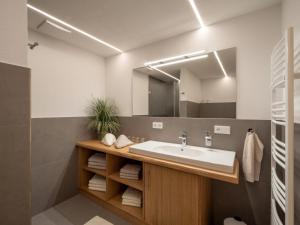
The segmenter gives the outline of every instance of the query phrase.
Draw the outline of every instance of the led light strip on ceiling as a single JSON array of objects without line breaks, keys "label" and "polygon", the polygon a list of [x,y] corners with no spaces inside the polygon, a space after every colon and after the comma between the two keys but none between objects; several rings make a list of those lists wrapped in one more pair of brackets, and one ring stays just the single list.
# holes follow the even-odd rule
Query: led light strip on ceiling
[{"label": "led light strip on ceiling", "polygon": [[47,20],[45,20],[39,24],[36,28],[39,29],[45,24],[48,24],[54,27],[55,27],[55,28],[68,33],[71,33],[72,31],[65,28],[61,26],[46,19]]},{"label": "led light strip on ceiling", "polygon": [[200,29],[201,28],[205,27],[205,25],[198,9],[196,5],[195,0],[189,0],[189,2],[197,19],[200,25]]},{"label": "led light strip on ceiling", "polygon": [[[124,52],[122,50],[100,39],[78,28],[57,18],[57,17],[51,15],[29,4],[27,4],[27,7],[32,10],[54,21],[66,27],[83,35],[93,40],[110,48],[113,49],[118,52],[120,53]],[[55,25],[57,25],[56,23]]]},{"label": "led light strip on ceiling", "polygon": [[214,55],[218,62],[220,67],[221,67],[221,69],[225,77],[228,77],[228,75],[225,69],[219,56],[217,52],[217,51],[212,52],[214,53]]},{"label": "led light strip on ceiling", "polygon": [[167,66],[181,63],[195,60],[206,58],[209,56],[207,55],[203,55],[199,56],[188,58],[183,59],[169,62],[157,64],[158,65],[153,65],[153,67],[157,68]]},{"label": "led light strip on ceiling", "polygon": [[203,55],[203,54],[205,51],[206,50],[201,50],[201,51],[189,53],[187,54],[176,56],[162,59],[154,61],[152,61],[144,63],[145,66],[150,66],[156,68],[162,67],[165,66],[177,64],[189,61],[191,61],[206,58],[209,56],[207,54]]},{"label": "led light strip on ceiling", "polygon": [[166,62],[179,59],[191,56],[193,56],[205,53],[205,50],[200,50],[202,51],[198,51],[190,53],[185,54],[172,57],[165,58],[154,61],[146,62],[145,65],[146,66],[155,64],[160,63],[163,61]]},{"label": "led light strip on ceiling", "polygon": [[179,81],[181,80],[176,77],[164,71],[151,66],[148,66],[148,68],[155,70],[173,79],[179,82],[181,82]]}]

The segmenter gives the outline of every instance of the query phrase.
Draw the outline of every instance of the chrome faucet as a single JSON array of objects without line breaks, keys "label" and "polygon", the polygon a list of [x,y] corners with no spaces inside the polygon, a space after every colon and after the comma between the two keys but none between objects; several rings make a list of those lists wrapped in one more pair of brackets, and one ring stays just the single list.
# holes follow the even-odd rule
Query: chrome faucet
[{"label": "chrome faucet", "polygon": [[182,131],[182,133],[180,137],[179,135],[179,140],[180,138],[182,143],[181,144],[181,150],[183,150],[187,143],[187,132],[186,131]]},{"label": "chrome faucet", "polygon": [[211,147],[212,145],[212,136],[209,131],[206,131],[205,141],[205,145],[208,147]]}]

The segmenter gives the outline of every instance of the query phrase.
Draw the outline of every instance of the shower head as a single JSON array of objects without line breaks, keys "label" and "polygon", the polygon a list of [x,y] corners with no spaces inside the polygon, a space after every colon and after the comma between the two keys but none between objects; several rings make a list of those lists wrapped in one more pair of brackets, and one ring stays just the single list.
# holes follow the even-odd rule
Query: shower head
[{"label": "shower head", "polygon": [[32,50],[37,46],[40,44],[37,42],[33,42],[35,43],[28,43],[29,48]]}]

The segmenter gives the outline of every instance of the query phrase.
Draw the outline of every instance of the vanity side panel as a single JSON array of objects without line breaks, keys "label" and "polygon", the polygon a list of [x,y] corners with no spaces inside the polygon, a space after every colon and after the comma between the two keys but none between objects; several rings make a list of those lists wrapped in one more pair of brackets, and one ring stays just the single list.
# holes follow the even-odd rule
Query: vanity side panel
[{"label": "vanity side panel", "polygon": [[198,177],[199,183],[199,225],[209,225],[211,221],[212,206],[211,185],[211,179],[204,177],[200,176]]},{"label": "vanity side panel", "polygon": [[148,224],[155,225],[187,225],[185,224],[194,225],[198,224],[199,210],[199,206],[198,202],[199,198],[199,183],[198,176],[181,172],[163,167],[145,163],[145,203],[145,219]]}]

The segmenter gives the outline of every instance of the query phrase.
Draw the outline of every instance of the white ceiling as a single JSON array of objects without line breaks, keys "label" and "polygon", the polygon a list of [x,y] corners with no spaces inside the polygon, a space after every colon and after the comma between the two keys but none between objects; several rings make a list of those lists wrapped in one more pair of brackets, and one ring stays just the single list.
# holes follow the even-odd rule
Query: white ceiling
[{"label": "white ceiling", "polygon": [[[168,38],[192,30],[197,29],[199,25],[187,0],[90,0],[86,1],[78,0],[28,0],[28,3],[57,17],[125,51],[139,47],[150,43]],[[205,24],[208,25],[257,10],[271,6],[280,2],[280,0],[196,0],[199,9]],[[108,56],[117,54],[117,52],[94,41],[73,32],[70,34],[48,27],[39,30],[39,31],[89,50],[103,56]],[[38,24],[42,22],[45,18],[29,9],[29,27],[35,30]]]}]

